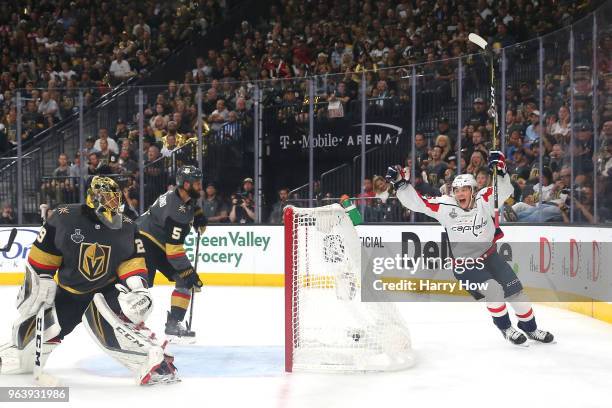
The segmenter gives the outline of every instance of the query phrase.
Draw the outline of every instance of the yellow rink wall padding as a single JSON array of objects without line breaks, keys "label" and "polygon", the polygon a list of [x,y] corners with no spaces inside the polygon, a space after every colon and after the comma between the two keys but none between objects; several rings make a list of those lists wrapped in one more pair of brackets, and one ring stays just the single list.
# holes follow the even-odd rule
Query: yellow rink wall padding
[{"label": "yellow rink wall padding", "polygon": [[[284,275],[280,274],[224,273],[199,273],[201,279],[206,285],[217,286],[239,286],[282,287],[284,284]],[[574,302],[541,302],[542,304],[567,310],[589,316],[612,324],[612,304],[604,302],[594,301],[588,298],[578,298]],[[23,272],[15,272],[13,273],[0,273],[0,285],[20,285],[23,280]],[[155,280],[155,284],[160,284],[165,285],[170,283],[163,274],[157,273]],[[529,287],[526,291],[530,292]]]},{"label": "yellow rink wall padding", "polygon": [[[284,284],[284,275],[280,274],[262,274],[234,273],[230,274],[226,273],[199,273],[200,278],[205,285],[218,286],[269,286],[282,287]],[[155,284],[170,284],[167,278],[161,273],[157,273],[155,277]]]},{"label": "yellow rink wall padding", "polygon": [[[241,273],[199,273],[200,278],[206,285],[217,286],[263,286],[282,287],[284,284],[284,275],[280,274],[263,274]],[[22,285],[24,272],[14,272],[12,273],[0,273],[0,285]],[[155,279],[155,285],[165,285],[170,283],[166,277],[162,273],[157,273]]]}]

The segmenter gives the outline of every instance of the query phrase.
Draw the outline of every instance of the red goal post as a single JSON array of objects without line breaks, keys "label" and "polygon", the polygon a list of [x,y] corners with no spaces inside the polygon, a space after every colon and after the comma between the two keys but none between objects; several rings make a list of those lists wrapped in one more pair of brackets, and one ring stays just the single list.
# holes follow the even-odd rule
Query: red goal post
[{"label": "red goal post", "polygon": [[408,328],[393,303],[361,302],[361,246],[357,231],[341,206],[334,204],[324,207],[310,208],[286,207],[283,214],[285,245],[285,368],[286,372],[299,371],[327,371],[344,372],[367,371],[390,371],[410,367],[414,361]]}]

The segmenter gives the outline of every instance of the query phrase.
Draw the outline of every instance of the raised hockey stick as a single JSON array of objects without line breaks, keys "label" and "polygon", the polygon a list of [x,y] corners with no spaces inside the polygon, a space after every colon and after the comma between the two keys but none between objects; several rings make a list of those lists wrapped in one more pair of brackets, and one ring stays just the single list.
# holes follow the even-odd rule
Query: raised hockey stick
[{"label": "raised hockey stick", "polygon": [[0,252],[8,252],[10,249],[14,241],[17,234],[17,229],[15,228],[13,228],[10,233],[8,241],[4,247],[0,248]]},{"label": "raised hockey stick", "polygon": [[[194,286],[191,289],[191,296],[188,322],[186,324],[187,330],[191,331],[192,322],[193,318],[193,308],[195,293]],[[199,256],[200,239],[201,235],[199,229],[197,233],[196,249],[194,265],[194,271],[197,275],[197,267]]]},{"label": "raised hockey stick", "polygon": [[[470,33],[468,36],[468,40],[482,49],[489,61],[489,67],[490,103],[489,116],[493,119],[492,128],[492,148],[497,151],[498,114],[497,116],[495,93],[494,58],[494,55],[492,50],[485,39],[474,33]],[[497,167],[493,166],[493,171],[494,209],[494,216],[495,228],[499,227],[498,191],[497,180]]]}]

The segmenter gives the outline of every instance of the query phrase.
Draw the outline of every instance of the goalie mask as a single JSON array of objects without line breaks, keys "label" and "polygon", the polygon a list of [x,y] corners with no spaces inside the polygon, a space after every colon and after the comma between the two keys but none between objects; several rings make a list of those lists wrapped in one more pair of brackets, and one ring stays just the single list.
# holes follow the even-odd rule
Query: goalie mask
[{"label": "goalie mask", "polygon": [[89,188],[87,191],[86,205],[93,209],[99,220],[110,229],[120,229],[122,225],[121,202],[122,193],[117,183],[109,177],[95,176],[92,180]]}]

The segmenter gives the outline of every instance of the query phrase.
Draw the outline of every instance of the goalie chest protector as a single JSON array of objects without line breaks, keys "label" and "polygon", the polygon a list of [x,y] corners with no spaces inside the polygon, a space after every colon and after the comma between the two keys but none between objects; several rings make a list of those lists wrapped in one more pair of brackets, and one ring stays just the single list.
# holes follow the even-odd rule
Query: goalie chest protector
[{"label": "goalie chest protector", "polygon": [[[124,216],[122,226],[119,230],[112,230],[96,220],[95,215],[87,213],[94,210],[79,204],[59,206],[43,227],[34,244],[40,250],[34,251],[41,257],[48,253],[44,250],[49,249],[54,253],[61,253],[62,261],[58,271],[58,277],[59,285],[70,292],[78,294],[92,292],[118,280],[117,271],[119,264],[133,256],[138,239],[136,239],[137,229],[133,221]],[[53,233],[53,241],[47,243],[45,226]],[[37,259],[30,257],[34,262]]]}]

